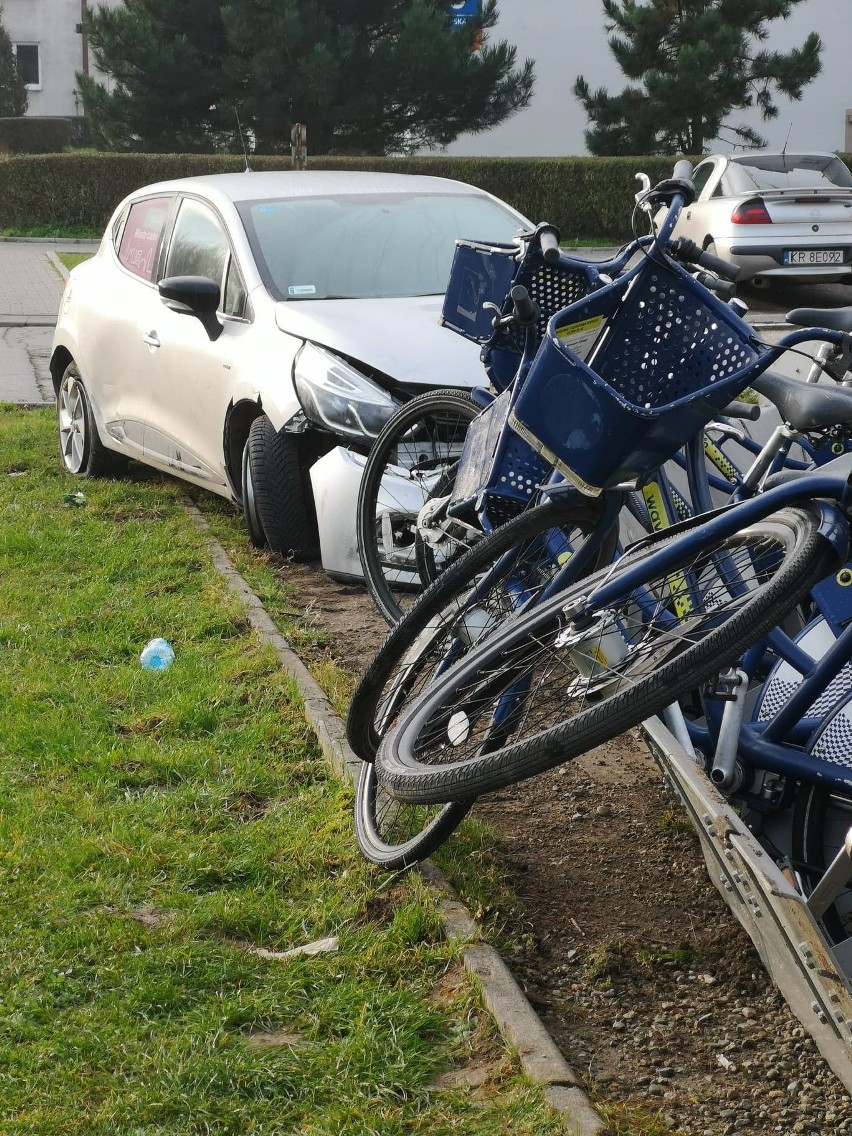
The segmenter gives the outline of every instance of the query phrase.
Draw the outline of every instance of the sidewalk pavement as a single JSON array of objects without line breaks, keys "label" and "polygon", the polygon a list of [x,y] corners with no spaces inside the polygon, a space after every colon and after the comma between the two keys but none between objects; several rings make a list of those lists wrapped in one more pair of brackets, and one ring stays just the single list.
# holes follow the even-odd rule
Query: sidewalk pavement
[{"label": "sidewalk pavement", "polygon": [[53,391],[48,366],[53,330],[64,286],[65,270],[55,255],[61,251],[81,251],[95,247],[95,242],[78,243],[31,240],[21,241],[0,239],[0,402],[11,402],[26,405],[40,405],[53,402]]}]

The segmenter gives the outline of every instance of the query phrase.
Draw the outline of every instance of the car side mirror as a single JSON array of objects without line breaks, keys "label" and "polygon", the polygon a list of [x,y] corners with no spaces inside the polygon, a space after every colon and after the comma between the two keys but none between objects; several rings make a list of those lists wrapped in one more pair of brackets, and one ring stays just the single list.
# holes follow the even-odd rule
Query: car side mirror
[{"label": "car side mirror", "polygon": [[209,278],[198,276],[177,276],[162,279],[157,286],[162,301],[171,310],[179,314],[195,316],[205,329],[211,342],[217,340],[223,331],[223,326],[216,317],[221,299],[221,291],[218,283]]}]

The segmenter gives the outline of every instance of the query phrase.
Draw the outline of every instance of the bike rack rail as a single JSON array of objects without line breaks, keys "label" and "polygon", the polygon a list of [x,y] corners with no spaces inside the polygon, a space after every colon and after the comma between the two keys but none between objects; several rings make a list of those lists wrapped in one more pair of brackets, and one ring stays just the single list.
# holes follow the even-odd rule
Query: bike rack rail
[{"label": "bike rack rail", "polygon": [[852,1090],[852,951],[832,951],[824,939],[804,897],[767,854],[715,786],[657,717],[644,721],[642,729],[664,780],[680,799],[700,839],[709,875],[735,917],[750,937],[772,979],[793,1012],[815,1042],[826,1061],[847,1090]]}]

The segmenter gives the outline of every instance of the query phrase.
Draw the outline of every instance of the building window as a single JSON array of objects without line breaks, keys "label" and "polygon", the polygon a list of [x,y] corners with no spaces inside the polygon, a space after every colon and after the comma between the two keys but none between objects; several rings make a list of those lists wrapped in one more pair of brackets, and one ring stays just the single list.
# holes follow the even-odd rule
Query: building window
[{"label": "building window", "polygon": [[39,44],[15,44],[14,49],[17,60],[18,71],[24,84],[28,90],[40,90],[42,85],[40,71]]}]

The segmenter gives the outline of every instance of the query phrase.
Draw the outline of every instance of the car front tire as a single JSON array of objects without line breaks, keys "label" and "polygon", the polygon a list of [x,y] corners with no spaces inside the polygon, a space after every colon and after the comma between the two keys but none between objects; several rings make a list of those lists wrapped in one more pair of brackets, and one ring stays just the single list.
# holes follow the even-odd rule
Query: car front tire
[{"label": "car front tire", "polygon": [[250,539],[256,547],[268,546],[271,551],[298,561],[314,559],[318,553],[317,530],[306,501],[296,439],[283,431],[276,432],[267,415],[260,415],[252,424],[243,457],[242,482],[243,510]]},{"label": "car front tire", "polygon": [[117,474],[123,471],[127,463],[126,458],[104,447],[99,437],[90,399],[76,364],[72,362],[66,367],[59,385],[56,398],[60,455],[65,470],[75,476],[83,478],[103,477]]}]

